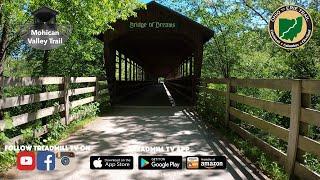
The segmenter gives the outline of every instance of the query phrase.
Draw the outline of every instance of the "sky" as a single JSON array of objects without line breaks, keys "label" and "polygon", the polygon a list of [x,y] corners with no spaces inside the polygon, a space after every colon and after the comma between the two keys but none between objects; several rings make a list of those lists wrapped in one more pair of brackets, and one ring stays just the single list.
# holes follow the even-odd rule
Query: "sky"
[{"label": "sky", "polygon": [[147,3],[153,0],[139,0],[142,2]]}]

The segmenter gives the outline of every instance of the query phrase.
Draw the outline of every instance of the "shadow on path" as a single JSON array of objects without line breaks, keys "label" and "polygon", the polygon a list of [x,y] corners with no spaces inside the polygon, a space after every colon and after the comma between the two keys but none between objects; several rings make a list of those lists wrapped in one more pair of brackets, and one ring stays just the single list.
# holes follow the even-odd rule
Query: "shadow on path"
[{"label": "shadow on path", "polygon": [[[26,172],[10,170],[15,175],[17,179],[115,179],[150,179],[154,180],[171,179],[191,180],[214,179],[265,179],[256,174],[236,157],[225,144],[221,143],[213,134],[207,133],[201,124],[201,122],[190,113],[182,108],[174,107],[176,108],[169,107],[165,108],[116,108],[105,117],[101,117],[97,120],[89,125],[84,129],[60,143],[62,145],[89,145],[92,149],[89,151],[76,153],[76,166],[67,168],[63,170],[57,170],[53,172],[42,172],[36,171]],[[228,163],[226,170],[185,170],[170,170],[148,171],[138,170],[137,161],[139,155],[178,155],[183,157],[193,155],[227,155]],[[92,155],[129,155],[134,156],[134,170],[114,170],[110,171],[96,170],[90,170],[89,165],[89,157]],[[190,151],[186,152],[182,151],[169,152],[165,151],[161,152],[144,152],[140,147],[164,147],[166,146],[178,146],[189,147]],[[185,161],[183,165],[185,168]]]}]

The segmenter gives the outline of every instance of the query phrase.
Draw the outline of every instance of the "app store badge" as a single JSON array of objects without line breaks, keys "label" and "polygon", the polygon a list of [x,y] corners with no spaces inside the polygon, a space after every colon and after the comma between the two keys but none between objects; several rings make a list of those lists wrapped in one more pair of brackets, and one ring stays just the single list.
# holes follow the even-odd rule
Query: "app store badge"
[{"label": "app store badge", "polygon": [[138,168],[141,170],[155,170],[174,169],[182,169],[182,156],[139,156],[138,159],[139,165],[138,163]]},{"label": "app store badge", "polygon": [[133,169],[133,156],[90,156],[90,169],[97,170],[101,169],[105,170],[120,169]]},{"label": "app store badge", "polygon": [[226,167],[227,161],[225,156],[188,156],[186,159],[186,169],[214,169],[226,169]]}]

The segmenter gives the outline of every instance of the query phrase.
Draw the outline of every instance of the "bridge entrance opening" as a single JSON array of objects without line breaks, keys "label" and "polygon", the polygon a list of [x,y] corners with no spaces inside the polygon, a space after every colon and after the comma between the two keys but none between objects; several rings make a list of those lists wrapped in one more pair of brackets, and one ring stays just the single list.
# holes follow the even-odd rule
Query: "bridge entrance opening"
[{"label": "bridge entrance opening", "polygon": [[136,17],[132,17],[125,21],[120,20],[112,24],[113,29],[105,31],[97,37],[104,42],[104,54],[109,91],[112,105],[116,105],[167,106],[191,105],[195,102],[196,94],[196,87],[199,82],[201,71],[203,52],[203,44],[212,38],[213,31],[182,15],[153,1],[147,4],[147,9],[138,9]]}]

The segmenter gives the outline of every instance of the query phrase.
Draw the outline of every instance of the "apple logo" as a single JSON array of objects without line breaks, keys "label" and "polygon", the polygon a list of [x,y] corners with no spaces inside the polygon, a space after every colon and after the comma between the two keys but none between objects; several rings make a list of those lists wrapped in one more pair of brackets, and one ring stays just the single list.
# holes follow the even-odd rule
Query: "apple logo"
[{"label": "apple logo", "polygon": [[102,166],[102,160],[100,160],[100,156],[98,159],[93,161],[93,166],[96,168],[101,168]]}]

